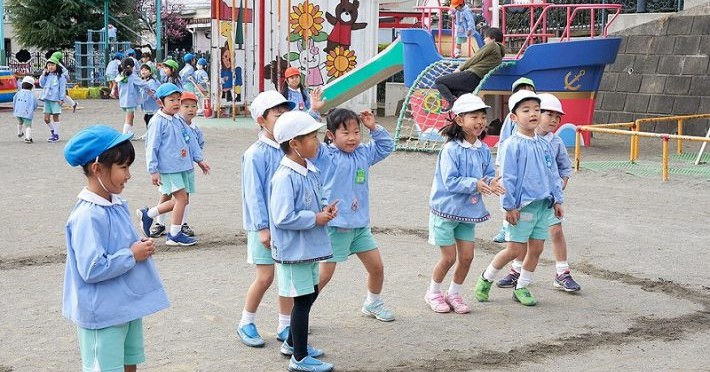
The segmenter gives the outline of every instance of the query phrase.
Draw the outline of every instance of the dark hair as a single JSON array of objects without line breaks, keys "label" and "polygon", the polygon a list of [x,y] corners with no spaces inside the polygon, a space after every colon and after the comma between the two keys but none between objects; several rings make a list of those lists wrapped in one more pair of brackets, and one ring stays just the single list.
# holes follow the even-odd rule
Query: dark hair
[{"label": "dark hair", "polygon": [[[289,145],[290,140],[283,142],[279,145],[282,151],[287,155],[291,153],[291,148],[290,143]],[[310,134],[311,133],[307,133],[307,134],[297,136],[292,139],[294,140],[299,140]]]},{"label": "dark hair", "polygon": [[50,61],[47,61],[46,65],[45,63],[45,68],[48,62],[49,63],[53,63],[56,67],[56,69],[54,73],[60,76],[63,74],[63,70],[61,64],[54,64],[54,63]]},{"label": "dark hair", "polygon": [[[307,92],[302,80],[300,80],[299,83],[298,89],[299,89],[303,98],[303,101],[306,102],[307,100]],[[289,86],[288,83],[288,79],[284,79],[283,85],[282,85],[281,89],[281,93],[284,97],[288,97]]]},{"label": "dark hair", "polygon": [[22,82],[21,84],[21,88],[23,89],[30,90],[31,90],[35,87],[30,83],[26,82]]},{"label": "dark hair", "polygon": [[[450,112],[448,120],[450,122],[445,126],[440,129],[439,132],[441,135],[447,138],[446,141],[458,140],[460,141],[465,140],[466,135],[462,127],[456,123],[456,116],[463,116],[470,113],[475,113],[482,112],[486,115],[486,109],[481,109],[475,111],[467,112],[456,115]],[[487,135],[485,130],[477,137],[482,140]]]},{"label": "dark hair", "polygon": [[[114,164],[126,164],[130,166],[135,161],[135,150],[130,140],[127,140],[105,151],[98,156],[98,163],[105,167],[110,168]],[[89,176],[90,173],[89,168],[95,160],[92,160],[82,166],[84,175]]]},{"label": "dark hair", "polygon": [[[361,122],[359,116],[353,111],[348,109],[340,108],[336,108],[329,111],[327,115],[326,124],[326,128],[334,134],[338,128],[346,128],[346,123],[350,120],[355,120],[360,127]],[[332,142],[326,135],[325,143],[330,143]]]},{"label": "dark hair", "polygon": [[535,92],[535,89],[533,85],[522,83],[524,84],[518,84],[513,91],[513,93],[517,92],[521,90],[526,87],[531,87],[533,92]]},{"label": "dark hair", "polygon": [[290,110],[290,108],[289,103],[285,102],[279,105],[266,109],[262,115],[262,117],[266,118],[271,110],[274,110],[281,107],[284,107]]},{"label": "dark hair", "polygon": [[128,57],[123,60],[121,64],[122,70],[122,71],[126,73],[123,75],[131,75],[135,66],[135,63],[132,58]]},{"label": "dark hair", "polygon": [[515,106],[512,108],[511,112],[514,113],[521,104],[527,101],[531,101],[530,100],[540,103],[540,101],[539,100],[532,97],[527,97],[529,98],[522,99],[521,101],[517,102]]},{"label": "dark hair", "polygon": [[165,83],[172,83],[179,87],[183,86],[179,75],[179,71],[178,71],[174,69],[170,66],[166,64],[163,63],[163,67],[167,67],[171,70],[171,74],[170,75],[166,75],[166,79]]},{"label": "dark hair", "polygon": [[503,42],[503,34],[500,28],[494,27],[490,27],[484,30],[484,37],[487,37],[497,42]]},{"label": "dark hair", "polygon": [[140,68],[140,70],[147,69],[152,74],[149,77],[149,79],[153,79],[153,71],[152,67],[148,64],[142,64]]},{"label": "dark hair", "polygon": [[149,52],[143,52],[141,56],[141,58],[147,57],[152,60],[152,54]]}]

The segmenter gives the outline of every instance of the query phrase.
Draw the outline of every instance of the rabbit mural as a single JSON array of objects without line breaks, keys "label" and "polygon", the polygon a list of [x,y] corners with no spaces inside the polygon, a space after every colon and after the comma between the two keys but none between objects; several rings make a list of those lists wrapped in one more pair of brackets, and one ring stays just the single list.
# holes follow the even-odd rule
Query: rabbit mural
[{"label": "rabbit mural", "polygon": [[300,66],[299,68],[306,77],[306,85],[311,87],[324,85],[324,79],[321,71],[320,54],[320,48],[315,46],[315,41],[311,39],[308,42],[308,47],[304,49],[304,43],[300,42],[297,43],[297,47],[299,51],[299,58]]}]

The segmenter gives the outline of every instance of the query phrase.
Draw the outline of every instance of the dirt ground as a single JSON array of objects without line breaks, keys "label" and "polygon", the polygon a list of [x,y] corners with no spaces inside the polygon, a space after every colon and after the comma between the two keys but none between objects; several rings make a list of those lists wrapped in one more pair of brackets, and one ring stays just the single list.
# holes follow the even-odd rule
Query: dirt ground
[{"label": "dirt ground", "polygon": [[[501,247],[490,240],[501,224],[498,198],[485,199],[494,219],[477,227],[477,253],[463,293],[474,311],[466,315],[434,314],[422,300],[439,252],[426,242],[429,191],[433,175],[435,155],[397,152],[372,169],[370,182],[373,229],[385,263],[384,299],[398,319],[388,324],[361,315],[359,309],[365,296],[364,270],[356,258],[338,266],[335,277],[313,306],[309,342],[327,351],[324,360],[335,364],[337,371],[372,371],[567,370],[707,370],[710,363],[710,272],[708,268],[710,205],[710,179],[673,174],[671,181],[662,183],[660,176],[643,178],[618,171],[582,171],[573,175],[566,193],[567,220],[564,225],[573,275],[584,289],[575,295],[552,289],[554,265],[549,249],[545,252],[531,288],[540,303],[528,309],[512,301],[510,290],[493,287],[489,304],[476,303],[472,291],[476,279]],[[279,371],[287,368],[287,360],[278,353],[279,344],[275,339],[276,320],[275,286],[268,292],[258,312],[257,323],[268,344],[262,349],[247,348],[235,334],[247,288],[253,279],[253,268],[246,263],[245,237],[241,227],[240,159],[243,152],[255,139],[256,129],[199,121],[206,135],[206,156],[213,170],[210,176],[198,176],[190,221],[201,241],[193,248],[169,248],[158,238],[159,252],[154,256],[173,306],[144,320],[147,362],[139,368],[146,371]],[[120,129],[123,120],[116,101],[80,101],[86,108],[62,115],[62,142],[55,144],[43,142],[48,133],[37,112],[34,127],[35,144],[27,145],[15,138],[15,121],[10,112],[0,112],[0,179],[5,237],[0,245],[0,371],[74,371],[81,368],[75,326],[60,315],[65,253],[64,223],[85,180],[79,169],[71,169],[61,156],[66,139],[86,125],[103,122]],[[124,195],[133,209],[156,203],[158,196],[145,171],[143,142],[134,142],[138,154]],[[629,152],[625,140],[614,137],[596,137],[581,160],[624,160]],[[659,162],[660,146],[655,142],[642,142],[641,157]],[[381,120],[393,130],[392,117]],[[699,146],[689,144],[685,151],[697,151]]]}]

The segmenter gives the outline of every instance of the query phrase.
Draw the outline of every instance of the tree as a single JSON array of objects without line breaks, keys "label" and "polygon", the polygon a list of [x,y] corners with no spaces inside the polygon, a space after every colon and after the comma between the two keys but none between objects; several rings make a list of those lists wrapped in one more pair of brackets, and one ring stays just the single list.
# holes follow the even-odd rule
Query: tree
[{"label": "tree", "polygon": [[[71,0],[57,1],[35,0],[6,0],[6,7],[9,20],[13,25],[18,39],[22,45],[42,49],[64,49],[73,47],[75,41],[87,41],[87,29],[100,29],[104,26],[103,5],[103,0]],[[137,28],[137,16],[135,12],[135,0],[110,0],[109,5],[109,14],[122,22],[110,22],[117,26],[121,39],[133,41],[138,39],[137,34],[128,31]]]},{"label": "tree", "polygon": [[[165,42],[172,43],[176,42],[183,38],[186,34],[187,21],[183,18],[181,14],[185,6],[174,0],[166,2],[161,8],[161,20],[163,28],[163,46]],[[156,35],[156,0],[135,0],[135,8],[139,16],[142,29],[149,32],[153,35]]]}]

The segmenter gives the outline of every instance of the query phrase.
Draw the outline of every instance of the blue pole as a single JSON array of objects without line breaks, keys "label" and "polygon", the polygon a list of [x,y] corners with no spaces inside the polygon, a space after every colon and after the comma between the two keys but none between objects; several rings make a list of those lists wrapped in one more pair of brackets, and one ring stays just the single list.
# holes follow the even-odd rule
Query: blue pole
[{"label": "blue pole", "polygon": [[[105,39],[104,46],[104,63],[108,63],[110,60],[109,51],[110,53],[109,40],[109,31],[108,27],[109,19],[109,0],[104,0],[104,41]],[[92,41],[88,40],[90,42]]]},{"label": "blue pole", "polygon": [[4,0],[0,0],[0,65],[6,65],[6,52],[5,48],[4,27]]},{"label": "blue pole", "polygon": [[163,61],[162,40],[162,22],[161,18],[162,10],[161,11],[162,4],[162,0],[156,0],[156,61]]}]

